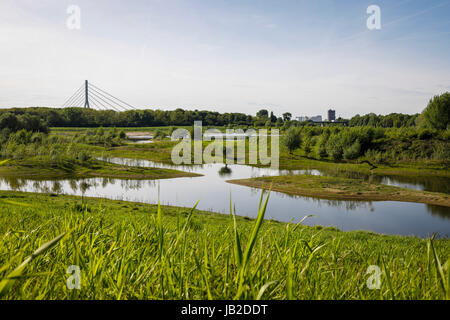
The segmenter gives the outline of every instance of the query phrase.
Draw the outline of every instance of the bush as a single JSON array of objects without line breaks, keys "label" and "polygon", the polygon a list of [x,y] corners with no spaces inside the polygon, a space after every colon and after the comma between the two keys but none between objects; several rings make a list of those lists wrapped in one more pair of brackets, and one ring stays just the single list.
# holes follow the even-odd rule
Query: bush
[{"label": "bush", "polygon": [[430,100],[428,105],[422,114],[424,119],[425,125],[431,128],[443,130],[447,129],[450,125],[450,92],[447,92],[439,96],[435,96],[432,100]]},{"label": "bush", "polygon": [[31,137],[31,143],[36,144],[41,144],[45,137],[46,136],[42,133],[34,133]]},{"label": "bush", "polygon": [[359,140],[356,140],[352,145],[344,149],[344,153],[343,154],[344,158],[349,160],[358,158],[360,156],[361,150],[361,146]]},{"label": "bush", "polygon": [[155,133],[154,136],[155,140],[157,138],[162,139],[166,136],[165,135],[164,131],[158,128]]},{"label": "bush", "polygon": [[290,154],[296,149],[300,147],[302,142],[300,133],[298,129],[293,127],[290,127],[284,135],[282,139],[282,145],[283,145],[288,149]]},{"label": "bush", "polygon": [[328,140],[326,147],[327,152],[333,159],[334,160],[338,161],[342,159],[343,155],[343,147],[342,140],[338,134],[334,134],[333,136],[332,134]]},{"label": "bush", "polygon": [[422,140],[428,140],[432,138],[433,136],[433,134],[431,130],[426,128],[425,129],[421,129],[418,134],[418,138]]},{"label": "bush", "polygon": [[313,144],[312,145],[312,140],[310,136],[307,136],[304,140],[304,150],[306,155],[309,155],[311,153]]},{"label": "bush", "polygon": [[79,152],[77,157],[79,161],[84,162],[88,161],[88,159],[89,161],[91,157],[90,155],[87,151],[83,150]]},{"label": "bush", "polygon": [[328,152],[327,154],[326,146],[324,145],[319,145],[317,151],[317,155],[318,153],[319,158],[324,159],[328,157]]},{"label": "bush", "polygon": [[383,163],[383,157],[382,152],[370,149],[366,152],[365,156],[367,159],[368,160],[374,163],[380,164],[378,163]]},{"label": "bush", "polygon": [[18,131],[10,136],[10,140],[11,139],[17,143],[20,144],[26,144],[30,143],[31,139],[33,133],[24,129],[20,129],[22,130]]},{"label": "bush", "polygon": [[104,131],[103,127],[99,127],[96,132],[97,137],[98,136],[102,136],[104,135]]}]

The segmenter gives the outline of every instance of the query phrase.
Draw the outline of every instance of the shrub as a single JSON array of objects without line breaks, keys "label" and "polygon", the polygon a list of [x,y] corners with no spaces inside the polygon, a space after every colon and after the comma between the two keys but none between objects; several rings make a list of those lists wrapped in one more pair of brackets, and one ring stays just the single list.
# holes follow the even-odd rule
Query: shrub
[{"label": "shrub", "polygon": [[284,135],[282,139],[282,144],[288,149],[290,154],[296,149],[300,147],[302,142],[300,133],[298,129],[293,127],[290,127]]},{"label": "shrub", "polygon": [[349,160],[358,158],[360,156],[361,150],[361,146],[359,140],[356,140],[352,145],[344,149],[344,153],[343,154],[344,158]]},{"label": "shrub", "polygon": [[312,149],[312,140],[310,136],[307,136],[304,141],[304,150],[306,155],[309,155],[311,153]]},{"label": "shrub", "polygon": [[433,136],[433,134],[431,130],[427,128],[423,129],[421,129],[418,134],[418,138],[422,140],[427,140],[432,138]]},{"label": "shrub", "polygon": [[89,161],[91,157],[90,154],[85,150],[83,150],[79,152],[77,157],[79,161],[84,162],[88,161],[88,159]]},{"label": "shrub", "polygon": [[447,92],[439,96],[435,96],[432,100],[430,100],[428,105],[426,109],[422,112],[425,122],[428,127],[436,129],[440,129],[444,130],[448,128],[450,124],[450,92]]},{"label": "shrub", "polygon": [[319,157],[319,158],[324,159],[328,157],[328,152],[327,154],[326,146],[324,145],[319,145],[318,148],[317,153]]},{"label": "shrub", "polygon": [[365,153],[365,157],[370,161],[378,164],[379,163],[383,163],[383,157],[382,152],[370,149]]},{"label": "shrub", "polygon": [[158,128],[155,133],[154,136],[155,140],[157,138],[163,139],[165,136],[165,135],[164,131]]},{"label": "shrub", "polygon": [[332,134],[328,140],[326,148],[327,152],[333,159],[334,160],[338,161],[342,159],[343,153],[343,147],[342,140],[338,134],[334,134],[333,136]]},{"label": "shrub", "polygon": [[96,131],[96,135],[98,136],[102,136],[104,135],[104,131],[103,127],[99,127]]},{"label": "shrub", "polygon": [[36,144],[41,144],[45,137],[46,136],[42,133],[34,133],[31,137],[31,143]]}]

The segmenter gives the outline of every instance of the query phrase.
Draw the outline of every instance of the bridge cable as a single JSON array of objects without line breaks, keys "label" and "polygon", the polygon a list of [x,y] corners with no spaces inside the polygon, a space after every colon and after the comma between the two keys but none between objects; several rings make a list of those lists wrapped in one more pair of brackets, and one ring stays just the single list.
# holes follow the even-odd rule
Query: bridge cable
[{"label": "bridge cable", "polygon": [[[106,102],[100,97],[95,93],[92,90],[91,93],[94,101],[96,101],[96,103],[102,105],[106,110],[112,110],[117,111],[117,109],[113,106]],[[107,105],[106,107],[102,102],[103,102]],[[103,101],[101,102],[99,101]],[[108,108],[109,106],[109,109]]]},{"label": "bridge cable", "polygon": [[[113,103],[122,109],[124,110],[122,111],[127,111],[130,109],[128,109],[124,106],[119,103],[118,103],[110,98],[106,96],[99,91],[96,90],[98,89],[91,88],[91,90],[104,98],[112,103]],[[109,102],[108,104],[110,104]]]},{"label": "bridge cable", "polygon": [[134,109],[136,108],[131,105],[125,102],[110,94],[103,90],[92,84],[90,84],[91,86],[100,91],[108,95],[124,104],[128,106],[132,109]]},{"label": "bridge cable", "polygon": [[71,107],[81,107],[84,101],[84,94],[83,96],[82,94],[78,96],[76,100],[72,103]]},{"label": "bridge cable", "polygon": [[83,86],[81,87],[77,90],[76,90],[74,94],[63,103],[62,106],[63,107],[69,104],[69,102],[72,102],[74,98],[80,94],[81,93],[80,91],[82,90]]},{"label": "bridge cable", "polygon": [[100,102],[92,95],[91,97],[93,102],[95,103],[93,105],[97,108],[103,110],[107,110],[109,109]]},{"label": "bridge cable", "polygon": [[102,98],[101,94],[98,92],[94,90],[91,90],[91,92],[96,98],[101,100],[102,101],[110,107],[116,111],[119,112],[121,111],[109,102]]}]

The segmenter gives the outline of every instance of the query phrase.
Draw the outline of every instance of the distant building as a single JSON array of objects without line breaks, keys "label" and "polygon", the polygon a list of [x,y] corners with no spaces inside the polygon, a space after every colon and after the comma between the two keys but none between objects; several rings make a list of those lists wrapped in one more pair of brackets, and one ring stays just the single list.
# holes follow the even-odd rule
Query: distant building
[{"label": "distant building", "polygon": [[335,121],[336,119],[336,114],[335,110],[330,109],[329,111],[328,109],[328,121]]},{"label": "distant building", "polygon": [[309,116],[300,116],[295,118],[300,122],[310,121],[315,122],[321,122],[322,120],[322,116],[320,115],[316,115],[318,116],[307,117]]},{"label": "distant building", "polygon": [[303,122],[308,120],[309,118],[306,116],[300,116],[298,117],[295,118],[300,122]]},{"label": "distant building", "polygon": [[309,119],[312,120],[314,122],[322,122],[322,116],[320,115],[316,115],[318,116],[314,116]]}]

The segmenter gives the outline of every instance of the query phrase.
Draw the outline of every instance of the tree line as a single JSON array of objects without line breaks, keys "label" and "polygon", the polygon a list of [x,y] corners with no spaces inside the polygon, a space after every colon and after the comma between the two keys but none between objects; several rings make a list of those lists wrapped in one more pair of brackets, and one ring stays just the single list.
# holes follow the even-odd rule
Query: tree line
[{"label": "tree line", "polygon": [[[274,126],[288,128],[293,125],[295,126],[316,125],[308,121],[301,123],[296,120],[292,119],[292,114],[288,112],[278,116],[266,109],[259,110],[255,116],[239,113],[224,113],[202,110],[186,110],[179,108],[175,110],[154,110],[150,109],[119,112],[111,110],[100,110],[72,107],[59,109],[55,108],[35,107],[31,108],[0,109],[0,128],[9,127],[13,130],[26,126],[31,127],[30,131],[43,131],[45,126],[54,127],[140,127],[165,126],[191,126],[194,121],[202,121],[205,126],[236,126],[269,127]],[[385,115],[378,115],[371,113],[364,115],[356,115],[347,121],[350,127],[363,126],[390,128],[413,127],[427,127],[431,129],[445,129],[449,127],[450,111],[450,92],[433,97],[422,113],[412,115],[396,113]],[[43,126],[41,129],[38,122]]]}]

